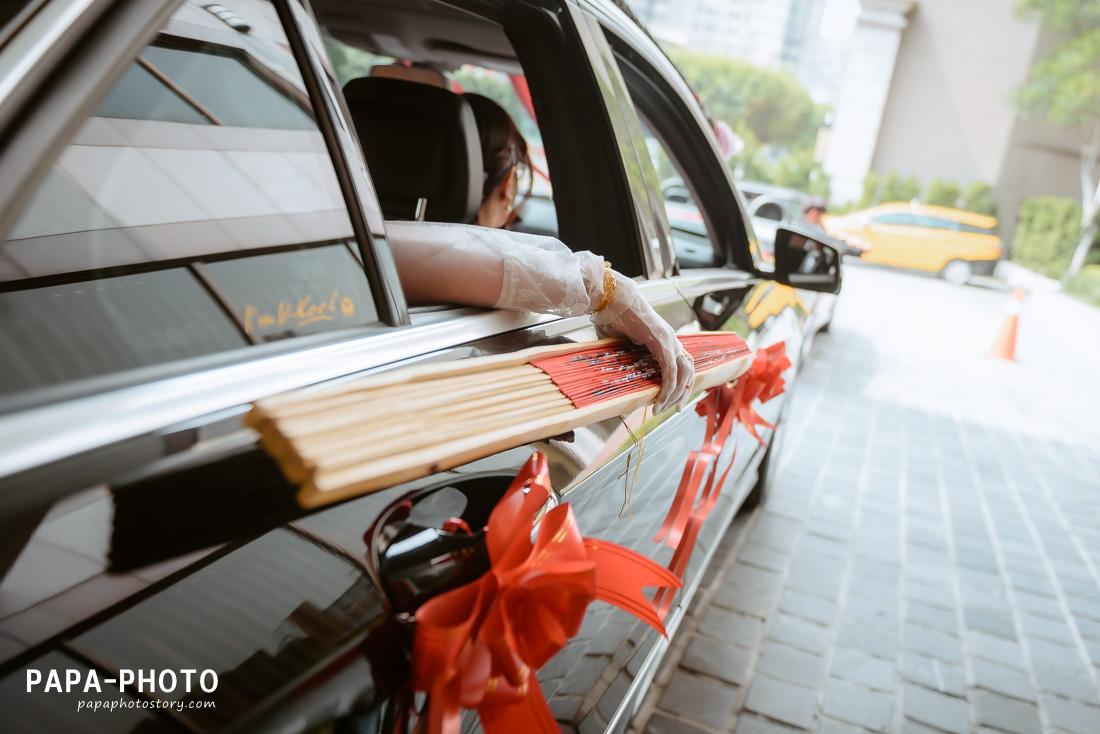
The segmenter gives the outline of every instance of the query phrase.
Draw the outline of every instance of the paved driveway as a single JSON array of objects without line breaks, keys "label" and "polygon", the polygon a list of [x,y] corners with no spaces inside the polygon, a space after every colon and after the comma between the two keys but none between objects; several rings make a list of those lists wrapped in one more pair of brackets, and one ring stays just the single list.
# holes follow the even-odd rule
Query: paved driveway
[{"label": "paved driveway", "polygon": [[821,337],[799,383],[775,487],[762,512],[740,518],[727,536],[728,552],[715,558],[711,578],[678,636],[632,730],[657,734],[821,732],[1063,732],[1100,733],[1100,439],[1100,313],[1056,294],[1032,294],[1023,305],[1016,364],[985,356],[1003,319],[1008,292],[982,287],[954,288],[936,280],[863,267],[848,268],[832,332]]}]

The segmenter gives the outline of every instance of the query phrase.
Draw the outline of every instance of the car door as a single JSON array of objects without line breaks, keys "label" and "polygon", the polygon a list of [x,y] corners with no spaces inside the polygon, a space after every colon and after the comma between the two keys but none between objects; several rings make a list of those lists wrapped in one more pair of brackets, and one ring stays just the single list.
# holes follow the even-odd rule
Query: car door
[{"label": "car door", "polygon": [[[47,48],[51,73],[6,79],[24,95],[0,103],[9,127],[0,158],[17,161],[4,181],[0,340],[4,343],[0,404],[0,700],[5,729],[15,731],[218,730],[254,719],[276,702],[285,709],[300,708],[297,687],[355,647],[383,603],[354,554],[289,521],[301,517],[290,488],[239,421],[252,399],[419,356],[428,343],[403,342],[399,327],[409,322],[374,197],[342,118],[311,55],[318,39],[302,4],[233,2],[218,15],[195,3],[114,4],[93,15],[81,4],[39,5],[2,52],[6,69],[29,48]],[[27,690],[30,672],[102,680],[95,687]],[[132,670],[171,671],[173,678],[126,680]],[[365,519],[375,515],[381,496],[358,505]]]},{"label": "car door", "polygon": [[917,218],[917,224],[926,233],[923,251],[919,260],[919,269],[935,272],[940,271],[951,260],[961,256],[964,260],[972,251],[968,246],[967,234],[961,231],[958,223],[944,218],[920,214]]},{"label": "car door", "polygon": [[871,262],[898,267],[922,269],[923,255],[927,247],[929,232],[918,225],[916,216],[908,213],[895,212],[875,215],[867,222],[864,228],[865,235],[860,235],[873,246],[865,259]]},{"label": "car door", "polygon": [[[410,313],[400,289],[377,200],[310,8],[298,0],[242,0],[211,9],[196,2],[122,4],[61,29],[47,12],[22,26],[40,42],[62,36],[41,76],[17,79],[22,102],[4,98],[6,176],[0,214],[4,235],[5,308],[19,308],[28,327],[5,336],[20,358],[0,407],[0,520],[4,527],[0,593],[0,695],[6,713],[41,731],[85,729],[74,693],[24,696],[28,670],[71,669],[116,680],[88,700],[128,702],[106,728],[307,730],[334,726],[377,727],[383,690],[371,675],[388,667],[369,660],[370,634],[384,622],[383,599],[365,573],[363,532],[385,507],[410,489],[452,486],[483,510],[535,448],[548,454],[555,490],[574,505],[583,530],[667,562],[670,550],[652,541],[688,454],[703,441],[703,420],[693,413],[624,416],[309,514],[289,502],[293,491],[240,422],[251,401],[273,394],[425,360],[446,360],[595,335],[589,321],[471,309]],[[661,277],[676,266],[667,222],[661,209],[651,165],[638,150],[638,120],[607,102],[626,88],[599,25],[573,5],[549,16],[543,4],[456,3],[508,28],[542,108],[550,167],[568,175],[555,190],[561,238],[573,247],[597,250],[641,282],[645,298],[678,330],[700,328],[700,297],[754,288],[746,230],[739,246],[721,253],[735,265],[673,280]],[[539,673],[543,691],[563,725],[624,727],[632,701],[655,666],[664,641],[618,610],[594,603],[580,634]],[[217,687],[119,689],[121,670],[193,669],[218,677]],[[750,478],[742,474],[704,529],[686,578],[689,593]],[[743,447],[738,461],[759,460]]]},{"label": "car door", "polygon": [[[26,730],[301,729],[334,725],[377,726],[380,695],[361,647],[384,617],[383,599],[366,574],[364,532],[382,509],[408,490],[442,484],[469,492],[471,506],[490,502],[536,447],[527,446],[312,514],[295,507],[291,488],[240,421],[252,399],[424,359],[454,359],[593,335],[589,321],[469,309],[409,314],[396,275],[380,210],[309,7],[297,0],[243,0],[210,10],[197,3],[138,3],[112,8],[108,33],[90,17],[63,29],[49,13],[29,19],[20,40],[68,36],[52,50],[61,61],[46,82],[21,78],[27,102],[16,115],[6,98],[3,114],[18,121],[0,155],[26,165],[7,167],[3,186],[28,192],[3,199],[3,370],[0,465],[0,709]],[[550,455],[557,489],[578,483],[609,488],[631,449],[617,420],[537,445]],[[566,189],[558,200],[579,202],[564,221],[567,236],[599,241],[601,227],[620,227],[607,213],[629,196],[588,201]],[[30,670],[95,673],[106,682],[93,695],[25,690]],[[124,686],[121,670],[193,670],[205,684]],[[572,673],[583,651],[574,647],[546,673],[548,682],[575,685],[589,673]],[[630,234],[609,248],[628,273],[644,262],[640,240]],[[604,538],[618,520],[605,492],[584,521]],[[691,314],[671,286],[650,294],[657,307],[686,324]],[[125,711],[105,721],[86,717],[79,702],[123,702]],[[587,635],[597,665],[622,628],[612,624],[615,635]],[[586,147],[556,145],[562,167]],[[580,693],[562,691],[567,706]]]}]

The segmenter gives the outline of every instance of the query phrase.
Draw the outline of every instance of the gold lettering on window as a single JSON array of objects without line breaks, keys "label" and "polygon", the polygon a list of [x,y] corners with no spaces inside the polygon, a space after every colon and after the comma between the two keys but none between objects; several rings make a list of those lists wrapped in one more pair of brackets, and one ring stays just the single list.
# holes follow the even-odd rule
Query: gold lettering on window
[{"label": "gold lettering on window", "polygon": [[264,312],[252,304],[247,304],[244,313],[244,326],[246,334],[251,335],[257,329],[264,329],[275,326],[296,329],[321,321],[332,322],[339,316],[343,318],[353,318],[355,314],[354,300],[350,296],[339,297],[339,290],[334,290],[327,301],[314,302],[311,295],[302,296],[294,300],[279,300],[274,313]]}]

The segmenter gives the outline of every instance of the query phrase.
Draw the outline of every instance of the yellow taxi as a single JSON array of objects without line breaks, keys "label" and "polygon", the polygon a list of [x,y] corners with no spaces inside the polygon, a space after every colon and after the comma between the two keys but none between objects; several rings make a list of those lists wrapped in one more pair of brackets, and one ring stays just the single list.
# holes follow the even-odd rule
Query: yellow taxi
[{"label": "yellow taxi", "polygon": [[933,205],[895,202],[881,205],[842,216],[825,216],[822,223],[828,233],[866,250],[860,260],[867,262],[938,273],[946,280],[954,284],[966,284],[974,274],[991,274],[1002,250],[1001,241],[994,231],[998,220],[989,216]]}]

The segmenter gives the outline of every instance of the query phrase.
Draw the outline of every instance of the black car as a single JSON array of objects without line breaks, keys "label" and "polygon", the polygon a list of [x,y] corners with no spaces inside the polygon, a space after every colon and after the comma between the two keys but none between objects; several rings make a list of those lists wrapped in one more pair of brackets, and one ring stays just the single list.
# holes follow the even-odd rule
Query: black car
[{"label": "black car", "polygon": [[[437,74],[452,95],[455,80],[482,80],[484,91],[515,89],[543,172],[515,228],[557,236],[573,250],[592,250],[635,279],[650,304],[678,331],[735,330],[755,349],[782,341],[797,364],[810,313],[793,304],[755,328],[746,310],[756,290],[799,279],[793,264],[764,269],[743,204],[688,87],[648,35],[612,3],[565,0],[228,0],[216,5],[186,0],[25,0],[0,6],[0,432],[0,731],[389,731],[400,659],[372,653],[390,617],[363,536],[389,505],[412,490],[440,489],[448,512],[481,519],[535,449],[548,455],[554,492],[572,506],[584,534],[618,543],[665,564],[672,551],[653,540],[688,456],[703,441],[704,421],[693,409],[647,418],[642,472],[632,489],[624,476],[640,453],[630,436],[645,414],[622,416],[323,509],[307,511],[242,420],[253,401],[283,392],[405,366],[595,338],[591,320],[450,306],[408,307],[387,238],[386,218],[445,218],[480,177],[455,175],[457,151],[405,134],[379,138],[342,92],[349,69],[369,79],[371,63]],[[579,633],[539,673],[541,688],[563,730],[624,732],[668,641],[625,612],[594,602]],[[674,632],[726,525],[743,504],[761,502],[779,437],[765,431],[768,449],[737,427],[734,468],[702,530],[666,626]],[[691,262],[679,261],[645,134],[657,140],[701,212]],[[368,106],[400,120],[423,81],[394,79],[401,91],[372,98]],[[836,252],[833,267],[798,286],[828,292],[840,287]],[[783,396],[757,408],[783,428]],[[414,564],[394,568],[416,583]]]}]

